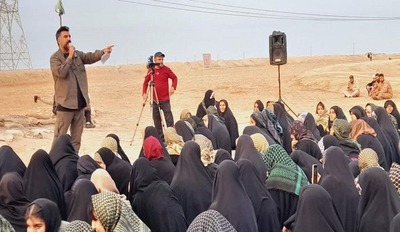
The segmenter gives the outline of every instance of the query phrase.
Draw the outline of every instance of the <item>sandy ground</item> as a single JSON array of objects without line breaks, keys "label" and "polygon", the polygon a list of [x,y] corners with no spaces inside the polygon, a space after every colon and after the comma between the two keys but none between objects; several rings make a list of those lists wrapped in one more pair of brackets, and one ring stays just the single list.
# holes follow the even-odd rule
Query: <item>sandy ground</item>
[{"label": "sandy ground", "polygon": [[[369,101],[383,106],[384,101],[375,101],[368,98],[364,87],[376,72],[384,72],[386,80],[391,81],[394,91],[394,101],[400,105],[400,54],[378,54],[370,62],[366,55],[344,56],[295,57],[289,59],[288,63],[281,66],[281,82],[282,98],[297,114],[305,111],[314,112],[317,102],[322,101],[329,107],[339,104],[347,114],[351,107],[358,104],[363,106]],[[278,67],[269,65],[269,59],[248,59],[231,61],[214,61],[210,67],[204,67],[201,62],[168,63],[167,59],[165,64],[171,68],[179,78],[177,90],[171,99],[175,122],[179,117],[181,110],[187,108],[194,114],[207,89],[213,89],[216,93],[216,100],[226,99],[238,122],[240,131],[248,124],[254,101],[260,99],[264,102],[278,99]],[[87,154],[93,155],[98,150],[103,139],[108,133],[115,133],[120,137],[122,146],[132,161],[138,156],[142,140],[142,130],[152,123],[149,103],[143,109],[141,93],[143,79],[146,73],[145,64],[140,65],[114,66],[87,66],[91,104],[95,110],[96,128],[84,130],[80,155]],[[51,100],[53,93],[53,81],[50,70],[33,70],[29,71],[0,71],[0,118],[6,119],[5,126],[0,127],[0,135],[4,135],[7,128],[19,128],[25,135],[16,135],[13,140],[5,143],[11,146],[26,164],[37,149],[49,151],[53,137],[53,125],[20,127],[9,121],[24,120],[26,115],[36,113],[45,116],[52,115],[49,106],[41,103],[34,103],[33,96],[38,95]],[[350,73],[363,85],[361,97],[348,99],[343,97],[340,92],[346,85]],[[34,138],[29,134],[36,131],[41,131],[42,138]],[[132,147],[130,144],[135,130]],[[144,113],[139,119],[142,108]]]}]

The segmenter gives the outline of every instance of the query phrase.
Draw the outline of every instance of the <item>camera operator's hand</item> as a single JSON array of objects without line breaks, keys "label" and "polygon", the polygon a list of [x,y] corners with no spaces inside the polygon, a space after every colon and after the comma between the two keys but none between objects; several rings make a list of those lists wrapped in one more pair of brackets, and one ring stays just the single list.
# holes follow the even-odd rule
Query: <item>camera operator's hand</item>
[{"label": "camera operator's hand", "polygon": [[170,89],[170,91],[169,95],[172,96],[174,94],[175,90],[173,86],[171,86]]}]

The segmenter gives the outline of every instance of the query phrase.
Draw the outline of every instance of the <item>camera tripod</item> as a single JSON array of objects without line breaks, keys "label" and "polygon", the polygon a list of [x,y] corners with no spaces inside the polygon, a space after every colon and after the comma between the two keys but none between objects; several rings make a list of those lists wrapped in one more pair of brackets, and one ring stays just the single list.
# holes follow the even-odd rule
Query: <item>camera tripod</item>
[{"label": "camera tripod", "polygon": [[141,111],[140,112],[139,116],[130,144],[132,146],[140,121],[141,120],[144,109],[149,98],[150,108],[150,113],[152,117],[151,117],[153,121],[153,126],[154,124],[153,113],[153,109],[154,107],[158,107],[158,112],[159,110],[162,126],[163,130],[165,126],[164,120],[165,122],[165,119],[162,113],[161,114],[161,109],[154,81],[154,68],[151,68],[150,74],[151,76],[150,81],[148,82],[146,94],[144,98],[144,102],[143,102]]},{"label": "camera tripod", "polygon": [[282,99],[281,92],[281,87],[280,72],[280,65],[278,65],[278,83],[279,97],[277,101],[278,102],[282,103],[283,104],[287,107],[289,111],[293,113],[297,118],[298,114],[295,113],[286,102]]}]

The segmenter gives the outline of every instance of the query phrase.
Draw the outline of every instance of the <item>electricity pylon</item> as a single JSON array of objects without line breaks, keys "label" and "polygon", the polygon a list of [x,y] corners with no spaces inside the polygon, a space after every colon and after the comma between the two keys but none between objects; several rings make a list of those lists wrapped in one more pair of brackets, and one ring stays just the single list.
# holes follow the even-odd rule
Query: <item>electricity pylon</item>
[{"label": "electricity pylon", "polygon": [[31,61],[22,25],[18,9],[18,0],[0,0],[0,70],[32,69]]}]

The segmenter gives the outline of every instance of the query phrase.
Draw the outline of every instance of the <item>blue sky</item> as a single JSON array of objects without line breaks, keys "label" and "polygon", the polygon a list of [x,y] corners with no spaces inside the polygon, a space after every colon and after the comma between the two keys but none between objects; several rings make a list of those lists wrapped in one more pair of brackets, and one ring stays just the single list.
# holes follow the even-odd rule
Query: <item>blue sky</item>
[{"label": "blue sky", "polygon": [[[220,59],[224,60],[261,57],[268,57],[268,37],[274,30],[286,32],[287,37],[288,56],[297,56],[351,54],[363,54],[370,51],[376,53],[400,53],[400,21],[319,21],[291,20],[242,17],[201,13],[169,9],[165,6],[178,8],[183,4],[217,8],[218,6],[187,0],[165,0],[175,4],[168,4],[163,1],[145,0],[131,0],[140,3],[157,5],[161,7],[154,7],[115,0],[63,0],[66,13],[63,17],[63,24],[70,27],[73,43],[77,49],[84,51],[99,49],[111,44],[115,45],[113,53],[107,64],[111,65],[145,63],[148,56],[159,50],[166,54],[165,62],[201,60],[203,53],[211,53],[213,60]],[[348,16],[383,17],[400,17],[400,1],[346,0],[327,1],[315,0],[258,1],[254,0],[241,1],[237,0],[203,0],[207,2],[236,6],[269,10]],[[58,49],[55,38],[55,32],[59,26],[59,18],[54,9],[57,0],[36,1],[28,0],[19,0],[19,11],[28,45],[32,63],[34,68],[48,68],[50,55]],[[218,7],[238,11],[240,8]]]}]

